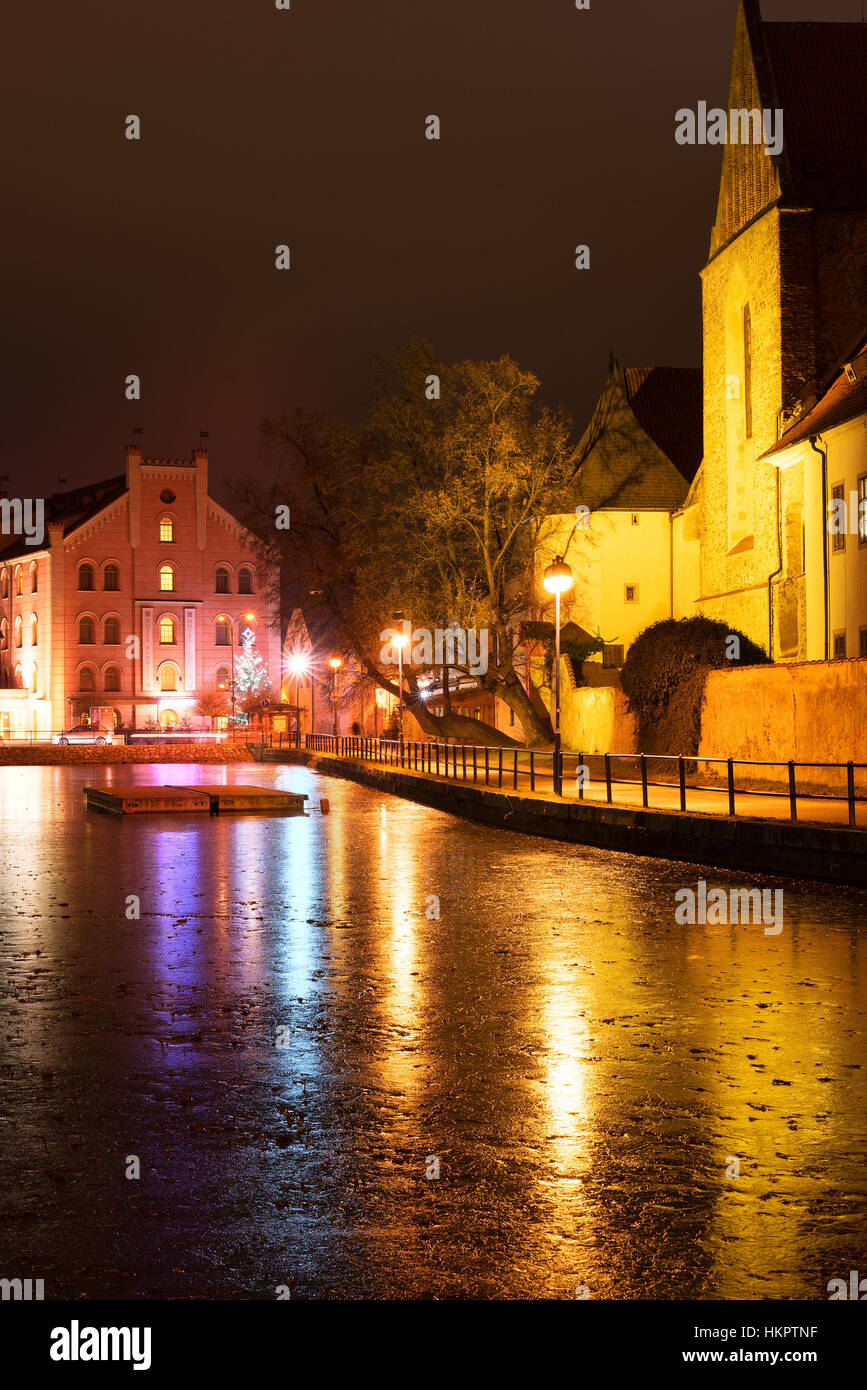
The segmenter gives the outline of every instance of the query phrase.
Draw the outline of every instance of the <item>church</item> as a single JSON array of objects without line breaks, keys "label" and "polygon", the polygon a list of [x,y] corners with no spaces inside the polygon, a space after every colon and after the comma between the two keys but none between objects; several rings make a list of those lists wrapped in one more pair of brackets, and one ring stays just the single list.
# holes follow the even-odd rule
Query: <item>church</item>
[{"label": "church", "polygon": [[[726,144],[708,258],[702,271],[703,459],[682,508],[674,518],[674,617],[701,613],[742,630],[778,663],[867,656],[867,513],[850,501],[867,495],[867,24],[763,22],[757,0],[741,0],[737,14],[728,108],[782,111],[786,136],[779,156],[770,155],[761,143]],[[844,498],[850,510],[845,534],[832,530],[829,502]]]}]

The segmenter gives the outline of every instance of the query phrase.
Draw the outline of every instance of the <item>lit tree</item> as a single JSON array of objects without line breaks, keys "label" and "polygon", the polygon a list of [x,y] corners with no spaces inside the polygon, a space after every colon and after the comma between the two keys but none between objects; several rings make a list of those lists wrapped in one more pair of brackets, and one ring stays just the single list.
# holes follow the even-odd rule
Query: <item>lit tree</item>
[{"label": "lit tree", "polygon": [[271,691],[271,681],[264,660],[255,649],[255,636],[249,628],[245,628],[241,635],[241,653],[236,656],[234,673],[236,710],[248,716]]}]

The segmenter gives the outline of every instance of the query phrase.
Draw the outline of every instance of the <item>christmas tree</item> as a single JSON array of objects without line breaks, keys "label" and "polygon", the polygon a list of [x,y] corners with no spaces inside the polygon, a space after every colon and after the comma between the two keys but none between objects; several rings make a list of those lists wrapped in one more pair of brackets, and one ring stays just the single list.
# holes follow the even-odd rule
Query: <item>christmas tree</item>
[{"label": "christmas tree", "polygon": [[271,688],[271,682],[264,660],[255,650],[255,636],[249,628],[244,628],[241,637],[241,653],[236,657],[234,678],[235,682],[235,701],[236,711],[247,716],[266,698]]}]

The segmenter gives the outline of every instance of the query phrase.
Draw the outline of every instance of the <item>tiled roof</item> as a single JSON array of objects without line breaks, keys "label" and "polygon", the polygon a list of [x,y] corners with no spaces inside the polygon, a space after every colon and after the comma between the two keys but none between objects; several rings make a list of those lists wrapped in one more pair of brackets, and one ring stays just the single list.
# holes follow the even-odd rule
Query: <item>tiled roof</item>
[{"label": "tiled roof", "polygon": [[694,477],[702,456],[702,377],[700,368],[678,367],[626,368],[624,372],[628,400],[641,426],[689,482]]},{"label": "tiled roof", "polygon": [[764,454],[764,458],[775,455],[808,438],[867,413],[867,345],[851,362],[856,376],[854,381],[850,381],[844,368],[840,370],[830,387],[803,419],[794,425],[783,435],[782,439]]},{"label": "tiled roof", "polygon": [[763,23],[762,29],[778,102],[784,113],[784,145],[788,165],[785,196],[807,206],[867,206],[867,25],[855,23]]},{"label": "tiled roof", "polygon": [[[44,516],[46,528],[49,522],[62,523],[64,537],[68,536],[76,529],[124,494],[127,489],[125,474],[117,477],[66,492],[53,494],[44,500]],[[0,559],[6,560],[30,553],[38,547],[27,546],[23,537],[13,536],[6,547],[0,548]],[[47,536],[44,545],[48,545]]]}]

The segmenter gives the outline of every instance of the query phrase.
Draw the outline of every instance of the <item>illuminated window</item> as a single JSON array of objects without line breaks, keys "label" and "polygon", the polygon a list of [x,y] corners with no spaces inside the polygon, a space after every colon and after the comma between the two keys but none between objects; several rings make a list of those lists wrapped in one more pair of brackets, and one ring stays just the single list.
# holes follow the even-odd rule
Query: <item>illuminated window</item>
[{"label": "illuminated window", "polygon": [[33,663],[32,666],[30,680],[30,687],[33,693],[34,694],[38,694],[38,667],[36,663]]},{"label": "illuminated window", "polygon": [[216,570],[215,583],[215,592],[225,594],[229,593],[229,572],[224,568],[219,568]]},{"label": "illuminated window", "polygon": [[23,688],[23,671],[22,666],[19,662],[15,667],[14,672],[14,688],[20,689]]},{"label": "illuminated window", "polygon": [[118,619],[113,617],[105,618],[104,627],[104,643],[107,645],[116,645],[120,643],[120,623]]},{"label": "illuminated window", "polygon": [[108,692],[119,692],[121,688],[121,683],[120,670],[115,666],[110,666],[105,670],[104,683],[104,689]]},{"label": "illuminated window", "polygon": [[95,680],[93,668],[87,667],[83,667],[79,674],[79,689],[86,692],[95,690]]},{"label": "illuminated window", "polygon": [[30,644],[33,646],[37,645],[38,641],[38,620],[36,615],[32,613],[30,621]]},{"label": "illuminated window", "polygon": [[175,629],[175,621],[173,617],[169,616],[163,616],[160,620],[159,628],[160,638],[160,644],[174,645],[176,640]]},{"label": "illuminated window", "polygon": [[32,561],[30,568],[31,592],[34,593],[38,591],[38,565],[36,561]]},{"label": "illuminated window", "polygon": [[177,689],[177,674],[173,665],[164,665],[160,671],[160,687],[162,691],[173,691]]},{"label": "illuminated window", "polygon": [[217,621],[215,629],[215,645],[230,645],[230,624],[226,621]]},{"label": "illuminated window", "polygon": [[14,621],[14,644],[17,649],[23,646],[23,622],[21,616],[17,615]]},{"label": "illuminated window", "polygon": [[89,617],[82,617],[79,622],[79,644],[93,644],[94,640],[94,627],[93,620]]},{"label": "illuminated window", "polygon": [[224,667],[219,667],[216,673],[216,683],[219,688],[225,688],[228,686],[230,678],[228,668]]},{"label": "illuminated window", "polygon": [[4,617],[0,623],[0,650],[8,650],[8,626],[7,621]]},{"label": "illuminated window", "polygon": [[18,565],[15,570],[14,580],[15,584],[15,595],[23,595],[23,569],[21,565]]},{"label": "illuminated window", "polygon": [[172,518],[167,516],[160,518],[159,527],[159,538],[161,542],[173,542],[174,538],[173,534],[174,526]]},{"label": "illuminated window", "polygon": [[159,575],[160,581],[160,591],[174,591],[175,587],[175,574],[173,566],[169,564],[165,564],[160,567]]},{"label": "illuminated window", "polygon": [[218,731],[225,731],[228,727],[228,715],[217,715],[214,721],[215,727]]},{"label": "illuminated window", "polygon": [[846,543],[845,530],[846,515],[845,500],[845,485],[841,483],[832,487],[830,496],[836,501],[841,502],[842,506],[834,507],[831,514],[837,529],[832,532],[832,552],[844,552]]},{"label": "illuminated window", "polygon": [[170,709],[166,709],[160,712],[159,721],[160,727],[165,730],[177,727],[179,720],[177,712]]},{"label": "illuminated window", "polygon": [[4,598],[8,598],[9,580],[8,570],[4,568],[0,577],[0,597]]},{"label": "illuminated window", "polygon": [[238,581],[238,594],[253,594],[252,575],[252,571],[246,568],[239,570]]},{"label": "illuminated window", "polygon": [[79,590],[85,590],[89,591],[93,589],[93,567],[89,564],[83,564],[79,567],[78,576],[78,586]]},{"label": "illuminated window", "polygon": [[110,564],[105,567],[104,574],[104,590],[109,591],[117,591],[119,588],[119,571],[117,566]]}]

